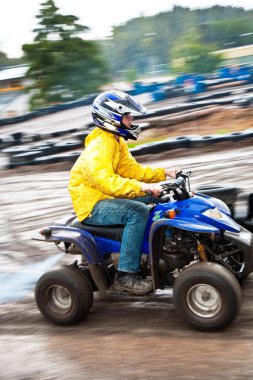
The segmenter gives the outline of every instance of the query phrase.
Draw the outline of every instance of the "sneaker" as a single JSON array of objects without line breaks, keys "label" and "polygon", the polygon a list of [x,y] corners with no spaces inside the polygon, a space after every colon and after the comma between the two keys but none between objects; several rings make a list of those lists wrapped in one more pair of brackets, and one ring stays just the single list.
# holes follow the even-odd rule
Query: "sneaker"
[{"label": "sneaker", "polygon": [[116,274],[114,281],[114,290],[116,291],[123,292],[127,292],[130,294],[136,295],[140,295],[145,294],[151,292],[153,288],[152,283],[149,279],[144,279],[133,273],[130,273],[125,275],[122,277],[118,277]]}]

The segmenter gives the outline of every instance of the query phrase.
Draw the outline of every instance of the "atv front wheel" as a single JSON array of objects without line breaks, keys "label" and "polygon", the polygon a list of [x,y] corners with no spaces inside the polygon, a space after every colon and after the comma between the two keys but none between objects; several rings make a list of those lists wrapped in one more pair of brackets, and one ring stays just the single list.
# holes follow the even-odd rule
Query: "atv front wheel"
[{"label": "atv front wheel", "polygon": [[179,316],[185,321],[191,324],[195,328],[210,331],[223,329],[232,323],[239,313],[241,300],[241,290],[238,282],[234,276],[225,268],[218,264],[210,262],[201,262],[190,266],[178,276],[175,283],[173,296],[176,309]]},{"label": "atv front wheel", "polygon": [[61,269],[45,273],[38,281],[35,290],[35,298],[38,308],[45,317],[52,322],[59,324],[67,324],[77,322],[83,318],[87,314],[93,303],[93,291],[90,283],[87,277],[82,273],[80,269],[70,266],[66,266]]}]

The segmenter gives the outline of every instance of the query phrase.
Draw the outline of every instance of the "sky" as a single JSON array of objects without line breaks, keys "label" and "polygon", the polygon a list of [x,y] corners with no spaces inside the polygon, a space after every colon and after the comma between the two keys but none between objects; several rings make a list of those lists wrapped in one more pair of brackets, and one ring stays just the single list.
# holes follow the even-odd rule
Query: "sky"
[{"label": "sky", "polygon": [[[148,16],[171,10],[174,5],[179,5],[193,9],[210,7],[216,5],[243,7],[245,9],[253,9],[253,0],[155,0],[64,0],[55,0],[55,3],[58,8],[60,13],[74,15],[79,18],[80,23],[89,27],[90,31],[87,37],[96,39],[105,37],[110,35],[111,27],[122,24],[131,19],[141,15]],[[3,51],[10,58],[20,57],[22,54],[21,46],[25,43],[29,43],[33,41],[34,35],[32,31],[37,25],[37,21],[35,16],[39,13],[40,5],[45,0],[0,0],[0,51]]]}]

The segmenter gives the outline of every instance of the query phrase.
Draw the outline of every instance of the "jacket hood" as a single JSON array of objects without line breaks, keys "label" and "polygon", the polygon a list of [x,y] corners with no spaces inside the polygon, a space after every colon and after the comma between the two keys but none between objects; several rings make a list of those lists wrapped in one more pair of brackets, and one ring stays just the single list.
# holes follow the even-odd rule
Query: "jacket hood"
[{"label": "jacket hood", "polygon": [[97,137],[102,136],[105,134],[110,138],[114,138],[113,134],[109,133],[110,132],[105,131],[98,127],[94,128],[96,129],[91,130],[93,131],[85,138],[85,142],[84,144],[86,148],[90,143],[92,141],[97,138]]}]

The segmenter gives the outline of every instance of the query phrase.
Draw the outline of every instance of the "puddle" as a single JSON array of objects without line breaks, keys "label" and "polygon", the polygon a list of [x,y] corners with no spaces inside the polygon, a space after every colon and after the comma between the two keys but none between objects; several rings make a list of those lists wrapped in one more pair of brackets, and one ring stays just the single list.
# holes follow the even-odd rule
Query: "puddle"
[{"label": "puddle", "polygon": [[64,253],[60,253],[43,261],[30,265],[29,264],[18,272],[10,274],[0,273],[0,304],[12,301],[16,301],[21,299],[25,297],[34,287],[39,278],[47,271],[51,269],[64,255]]}]

